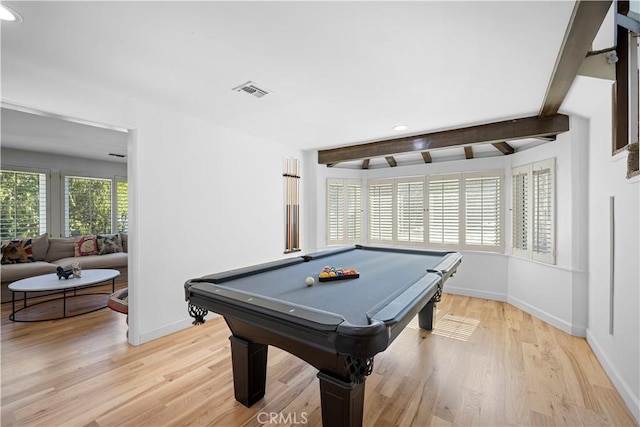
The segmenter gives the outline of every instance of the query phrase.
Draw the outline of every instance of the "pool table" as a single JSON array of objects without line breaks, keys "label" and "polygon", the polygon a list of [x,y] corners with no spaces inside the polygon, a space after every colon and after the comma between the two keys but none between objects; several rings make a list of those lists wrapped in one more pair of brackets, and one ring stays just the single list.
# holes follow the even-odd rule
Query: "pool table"
[{"label": "pool table", "polygon": [[[387,348],[413,318],[418,315],[420,328],[432,329],[435,303],[439,300],[444,282],[456,272],[462,258],[459,253],[400,248],[376,247],[356,245],[334,249],[192,279],[185,283],[185,295],[194,324],[202,323],[208,310],[223,315],[230,333],[235,398],[248,407],[264,397],[265,392],[267,351],[268,345],[276,346],[304,360],[319,370],[323,426],[362,426],[365,378],[372,372],[374,356]],[[357,271],[359,277],[319,282],[319,275],[325,266],[346,267]],[[304,282],[307,277],[314,277],[315,283],[310,286]]]}]

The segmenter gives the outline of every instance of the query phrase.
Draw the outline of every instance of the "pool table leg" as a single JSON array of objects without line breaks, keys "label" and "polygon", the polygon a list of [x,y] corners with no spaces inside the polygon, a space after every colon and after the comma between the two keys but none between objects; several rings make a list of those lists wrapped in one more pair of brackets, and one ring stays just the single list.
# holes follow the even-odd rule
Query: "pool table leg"
[{"label": "pool table leg", "polygon": [[423,329],[429,330],[433,330],[434,321],[436,310],[435,311],[436,303],[432,298],[419,313],[419,327]]},{"label": "pool table leg", "polygon": [[248,407],[249,407],[264,397],[265,393],[266,383],[267,351],[269,346],[262,344],[256,344],[234,336],[229,337],[231,344],[233,373],[235,396],[236,400]]},{"label": "pool table leg", "polygon": [[323,426],[328,427],[357,427],[362,426],[363,420],[363,415],[365,384],[364,380],[360,383],[342,381],[319,371],[317,375],[320,381],[320,386],[322,417]]}]

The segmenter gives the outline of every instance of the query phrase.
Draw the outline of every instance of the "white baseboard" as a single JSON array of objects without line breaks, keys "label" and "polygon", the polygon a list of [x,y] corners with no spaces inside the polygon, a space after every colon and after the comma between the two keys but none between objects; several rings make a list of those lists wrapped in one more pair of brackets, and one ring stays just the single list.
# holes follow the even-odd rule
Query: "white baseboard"
[{"label": "white baseboard", "polygon": [[193,318],[188,317],[153,330],[141,333],[139,339],[139,343],[142,344],[167,335],[177,332],[186,328],[192,326]]},{"label": "white baseboard", "polygon": [[495,292],[484,291],[475,289],[462,288],[458,287],[445,285],[443,291],[446,293],[473,297],[486,299],[505,302],[508,300],[506,294]]},{"label": "white baseboard", "polygon": [[632,414],[635,418],[636,422],[640,423],[640,397],[634,394],[632,390],[624,379],[615,368],[613,364],[609,361],[601,347],[593,335],[587,329],[586,338],[588,343],[617,390],[620,394]]},{"label": "white baseboard", "polygon": [[549,313],[519,299],[511,296],[508,296],[507,302],[528,313],[573,336],[584,337],[586,336],[586,326],[578,325],[574,325]]}]

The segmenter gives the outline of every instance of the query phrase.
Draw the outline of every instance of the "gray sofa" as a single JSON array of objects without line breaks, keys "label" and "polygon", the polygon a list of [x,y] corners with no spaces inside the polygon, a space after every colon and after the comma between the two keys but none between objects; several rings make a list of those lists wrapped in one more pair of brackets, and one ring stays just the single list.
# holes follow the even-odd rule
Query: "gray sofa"
[{"label": "gray sofa", "polygon": [[[119,270],[121,274],[116,280],[116,284],[126,282],[128,269],[128,241],[127,234],[120,233],[123,252],[119,252],[101,255],[91,255],[75,257],[75,238],[63,238],[49,237],[45,234],[32,239],[33,256],[36,262],[0,265],[1,291],[1,303],[11,302],[11,292],[8,288],[9,284],[18,280],[39,275],[55,273],[59,265],[65,269],[70,269],[74,262],[79,262],[82,269],[94,269],[99,268]],[[36,296],[42,293],[29,293],[28,297]],[[19,297],[23,296],[20,292]]]}]

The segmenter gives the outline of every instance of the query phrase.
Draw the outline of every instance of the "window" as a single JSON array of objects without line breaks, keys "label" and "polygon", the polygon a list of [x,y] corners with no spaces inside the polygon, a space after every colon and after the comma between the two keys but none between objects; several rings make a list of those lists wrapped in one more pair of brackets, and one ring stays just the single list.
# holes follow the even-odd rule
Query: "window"
[{"label": "window", "polygon": [[529,191],[529,166],[513,169],[512,179],[513,195],[512,223],[513,228],[512,239],[512,246],[514,254],[523,256],[528,253],[529,248],[528,244],[529,236],[529,223],[528,206],[530,198]]},{"label": "window", "polygon": [[464,206],[465,210],[465,244],[466,248],[485,249],[502,249],[502,232],[501,176],[479,174],[475,175],[466,174],[464,182],[465,194]]},{"label": "window", "polygon": [[442,249],[465,249],[500,252],[504,250],[502,203],[502,171],[439,175],[375,180],[368,181],[368,212],[369,242],[374,243],[409,245]]},{"label": "window", "polygon": [[47,232],[47,175],[43,173],[12,171],[2,170],[0,174],[0,239],[14,239],[39,235]]},{"label": "window", "polygon": [[460,235],[461,209],[460,196],[461,180],[459,175],[449,175],[447,176],[434,176],[428,178],[428,217],[429,243],[435,245],[457,245],[461,242]]},{"label": "window", "polygon": [[128,233],[128,182],[124,178],[116,177],[116,217],[117,231],[119,232]]},{"label": "window", "polygon": [[374,242],[391,243],[394,239],[393,233],[394,213],[394,203],[393,198],[394,182],[391,180],[384,180],[380,181],[373,181],[369,184],[368,191],[368,202],[369,209],[368,213],[369,227],[369,241]]},{"label": "window", "polygon": [[413,178],[409,178],[397,181],[396,188],[396,237],[398,242],[409,243],[420,243],[424,242],[424,220],[425,216],[424,199],[424,180],[422,177],[417,179]]},{"label": "window", "polygon": [[108,233],[112,232],[112,180],[108,179],[89,178],[85,177],[64,176],[64,200],[65,236],[72,236],[89,234]]},{"label": "window", "polygon": [[552,264],[555,262],[555,158],[513,169],[513,234],[512,238],[513,254]]},{"label": "window", "polygon": [[329,179],[327,182],[327,202],[328,218],[327,231],[328,235],[327,239],[329,244],[361,243],[361,239],[362,219],[361,184],[359,180],[338,179]]}]

